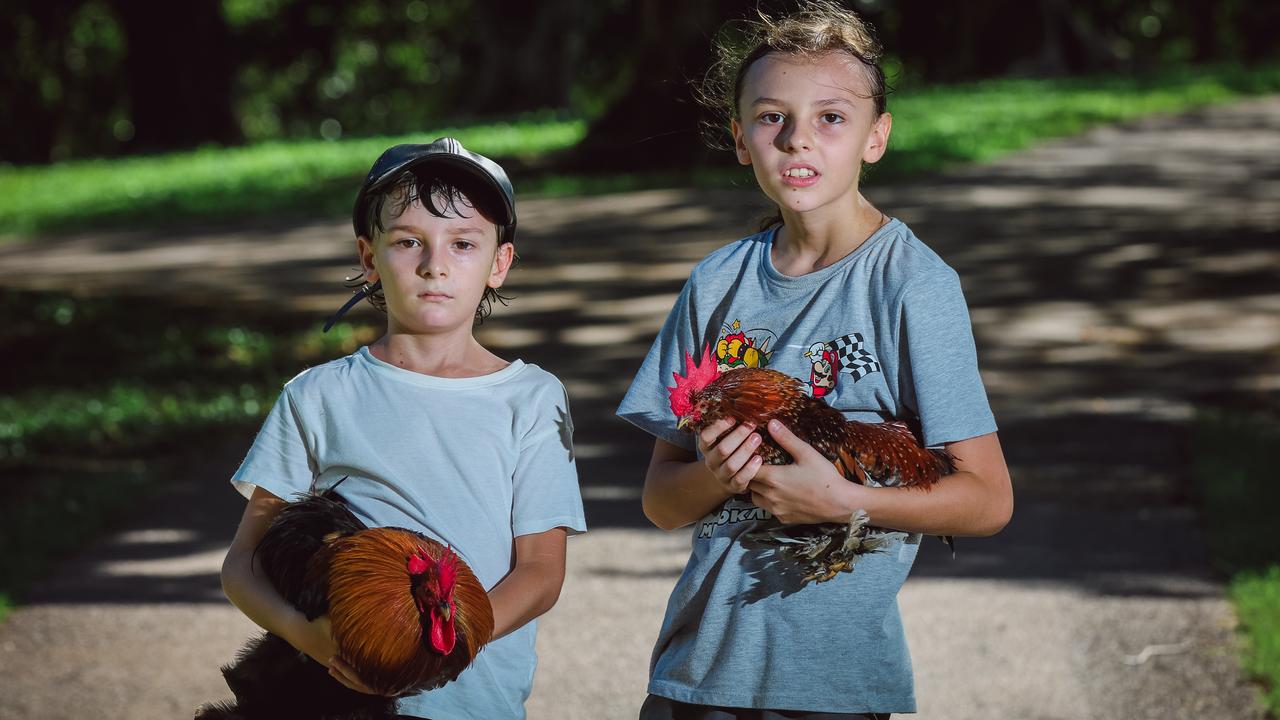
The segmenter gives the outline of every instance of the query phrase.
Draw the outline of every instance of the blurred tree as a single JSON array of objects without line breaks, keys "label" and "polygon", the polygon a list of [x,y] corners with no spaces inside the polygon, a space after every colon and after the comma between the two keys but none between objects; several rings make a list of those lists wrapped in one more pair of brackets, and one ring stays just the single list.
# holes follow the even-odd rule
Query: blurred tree
[{"label": "blurred tree", "polygon": [[693,96],[692,83],[702,78],[712,60],[712,37],[727,19],[742,17],[756,5],[742,0],[716,0],[675,5],[657,0],[636,0],[607,16],[602,35],[616,48],[623,47],[626,89],[590,126],[587,137],[577,147],[567,164],[583,169],[626,169],[686,168],[712,161],[729,161],[710,153],[700,131],[705,115]]},{"label": "blurred tree", "polygon": [[[500,0],[187,0],[10,0],[0,22],[0,97],[12,111],[0,115],[0,161],[32,162],[285,137],[335,137],[406,132],[544,109],[570,112],[595,119],[574,161],[580,167],[648,168],[698,165],[708,156],[698,130],[701,114],[689,82],[701,78],[710,60],[711,39],[723,22],[755,11],[794,8],[796,0],[714,0],[681,4],[650,0],[545,0],[535,3],[507,3]],[[903,84],[947,82],[1005,75],[1053,75],[1121,71],[1188,62],[1253,62],[1280,57],[1280,3],[1233,0],[973,0],[959,4],[917,0],[846,0],[875,25]]]},{"label": "blurred tree", "polygon": [[235,63],[230,51],[230,38],[223,18],[220,0],[111,0],[111,6],[120,20],[127,48],[123,68],[134,130],[132,138],[122,138],[124,150],[133,151],[152,151],[192,146],[204,142],[228,143],[240,139],[232,113],[231,81]]}]

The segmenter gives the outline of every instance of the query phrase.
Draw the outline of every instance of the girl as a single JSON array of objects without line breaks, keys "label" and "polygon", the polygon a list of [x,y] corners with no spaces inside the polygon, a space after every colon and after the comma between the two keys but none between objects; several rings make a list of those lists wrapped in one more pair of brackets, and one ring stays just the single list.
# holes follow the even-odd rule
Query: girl
[{"label": "girl", "polygon": [[[796,14],[749,23],[745,54],[722,48],[702,94],[727,112],[738,160],[752,167],[760,188],[779,208],[761,231],[714,252],[695,268],[617,412],[656,437],[642,497],[649,520],[667,530],[694,524],[691,558],[670,599],[654,654],[643,718],[865,718],[915,710],[913,677],[895,597],[915,558],[921,535],[991,535],[1006,525],[1012,510],[1011,484],[978,370],[969,319],[957,275],[903,224],[875,207],[859,192],[860,167],[884,156],[893,122],[885,107],[885,83],[871,31],[855,14],[827,2],[809,2]],[[678,431],[665,389],[675,371],[683,374],[685,352],[697,358],[708,345],[722,366],[742,364],[743,346],[756,350],[751,361],[793,375],[849,418],[873,422],[896,418],[918,422],[925,445],[947,447],[957,468],[928,492],[848,483],[826,459],[775,421],[762,429],[721,420],[694,437]],[[742,538],[763,523],[846,523],[856,508],[868,512],[872,525],[908,534],[828,582],[798,585],[777,571],[775,551]],[[796,459],[793,465],[763,466],[757,454],[759,432],[767,432]]]}]

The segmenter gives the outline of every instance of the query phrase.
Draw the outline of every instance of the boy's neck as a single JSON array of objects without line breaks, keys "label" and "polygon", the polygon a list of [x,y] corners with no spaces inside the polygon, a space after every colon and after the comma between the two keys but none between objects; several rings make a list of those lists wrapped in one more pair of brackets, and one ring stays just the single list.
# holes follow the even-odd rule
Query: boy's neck
[{"label": "boy's neck", "polygon": [[783,207],[783,227],[779,229],[771,250],[771,259],[775,268],[784,275],[798,276],[814,272],[835,263],[857,249],[889,219],[859,193],[855,193],[850,204],[825,208],[804,213],[790,212]]},{"label": "boy's neck", "polygon": [[509,364],[486,349],[468,331],[465,336],[451,337],[405,333],[389,329],[384,336],[369,346],[370,353],[379,360],[404,369],[430,376],[446,378],[463,378],[484,376],[500,371]]}]

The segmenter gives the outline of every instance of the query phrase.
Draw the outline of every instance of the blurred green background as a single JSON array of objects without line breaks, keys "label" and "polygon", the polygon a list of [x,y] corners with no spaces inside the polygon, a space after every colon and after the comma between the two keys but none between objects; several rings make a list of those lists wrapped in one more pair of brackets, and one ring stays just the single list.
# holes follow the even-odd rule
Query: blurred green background
[{"label": "blurred green background", "polygon": [[[0,242],[34,242],[58,232],[184,226],[194,222],[251,223],[266,217],[343,218],[360,177],[385,146],[451,134],[510,169],[521,196],[586,194],[662,186],[751,186],[730,155],[707,147],[716,133],[689,90],[710,62],[710,39],[726,20],[790,3],[742,1],[576,0],[512,3],[459,0],[11,0],[0,24],[0,234]],[[185,310],[180,321],[162,304],[138,298],[84,298],[71,291],[4,291],[0,349],[10,359],[0,389],[0,609],[59,557],[109,525],[191,440],[253,431],[283,382],[300,368],[348,352],[376,336],[377,328],[354,322],[325,337],[293,319],[210,309]],[[915,0],[860,0],[850,4],[875,26],[885,47],[895,125],[892,153],[871,171],[875,182],[890,182],[1002,154],[1097,125],[1280,91],[1280,4],[1247,0],[972,0],[958,4]],[[1194,450],[1214,556],[1253,635],[1249,670],[1280,684],[1280,574],[1275,569],[1276,538],[1261,513],[1275,465],[1276,409],[1246,415],[1210,407],[1198,427]],[[86,346],[102,361],[82,362]]]}]

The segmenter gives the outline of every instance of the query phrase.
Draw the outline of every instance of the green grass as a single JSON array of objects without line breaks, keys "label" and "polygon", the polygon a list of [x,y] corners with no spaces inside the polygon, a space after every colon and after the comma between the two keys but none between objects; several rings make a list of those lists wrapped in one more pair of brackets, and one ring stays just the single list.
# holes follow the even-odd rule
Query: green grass
[{"label": "green grass", "polygon": [[894,120],[889,152],[870,177],[896,178],[964,163],[984,162],[1047,139],[1072,135],[1102,124],[1120,122],[1152,114],[1174,113],[1251,95],[1280,92],[1280,65],[1245,70],[1237,67],[1184,68],[1149,76],[1119,76],[1048,80],[999,80],[965,85],[899,89],[889,98]]},{"label": "green grass", "polygon": [[1262,684],[1265,703],[1272,714],[1280,717],[1280,535],[1274,531],[1275,510],[1280,506],[1280,486],[1275,482],[1276,468],[1280,466],[1280,420],[1227,414],[1203,414],[1195,427],[1193,476],[1202,499],[1210,551],[1216,566],[1230,576],[1228,592],[1236,609],[1245,650],[1242,666]]},{"label": "green grass", "polygon": [[[0,312],[8,321],[0,326],[0,352],[6,357],[7,371],[0,379],[0,476],[23,480],[0,483],[0,619],[20,600],[23,589],[63,555],[80,547],[176,472],[174,463],[194,448],[206,451],[226,435],[245,436],[258,426],[286,380],[303,368],[346,354],[377,337],[376,326],[341,323],[326,335],[316,327],[298,331],[295,318],[248,317],[241,311],[170,307],[142,298],[78,299],[61,293],[0,292]],[[85,359],[85,348],[94,348],[92,359]]]},{"label": "green grass", "polygon": [[349,212],[356,189],[376,157],[390,145],[409,142],[428,142],[442,135],[456,136],[477,153],[506,158],[532,157],[573,146],[585,133],[584,121],[548,119],[441,129],[408,136],[367,138],[334,142],[320,141],[273,142],[238,148],[209,147],[194,151],[125,159],[68,162],[51,166],[0,169],[0,233],[28,234],[93,227],[162,226],[192,221],[224,220],[278,214],[342,215]]},{"label": "green grass", "polygon": [[[573,147],[586,133],[586,121],[534,117],[514,123],[442,129],[413,136],[324,141],[275,142],[241,148],[213,148],[153,157],[64,163],[51,167],[0,168],[0,236],[29,235],[90,228],[159,227],[202,222],[236,222],[275,215],[341,217],[348,213],[358,183],[376,156],[392,143],[428,141],[441,134],[453,134],[477,151],[502,159],[516,177],[520,196],[597,194],[655,187],[753,185],[749,172],[727,166],[699,172],[564,174],[543,166],[548,155]],[[942,87],[900,88],[889,100],[895,123],[888,156],[870,171],[870,183],[896,180],[965,163],[987,161],[1046,139],[1072,135],[1095,126],[1157,113],[1173,113],[1249,95],[1280,92],[1280,65],[1257,68],[1219,67],[1185,68],[1152,75],[1045,80],[1002,80]]]}]

